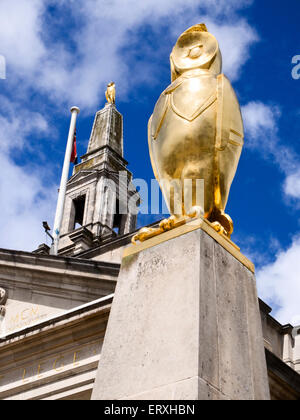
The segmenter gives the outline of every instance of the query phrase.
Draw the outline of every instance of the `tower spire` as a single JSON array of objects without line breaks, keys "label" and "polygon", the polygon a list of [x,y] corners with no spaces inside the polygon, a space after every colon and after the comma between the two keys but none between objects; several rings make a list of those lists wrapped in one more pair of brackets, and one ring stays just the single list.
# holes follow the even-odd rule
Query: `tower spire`
[{"label": "tower spire", "polygon": [[111,91],[107,96],[111,100],[106,103],[104,107],[96,113],[88,145],[86,154],[82,156],[79,164],[74,166],[73,174],[67,183],[66,198],[64,209],[59,248],[59,255],[74,255],[98,245],[102,240],[125,234],[135,230],[136,216],[128,207],[129,198],[137,192],[128,186],[132,179],[132,174],[127,168],[128,163],[123,156],[123,118],[117,109],[113,100],[115,94]]}]

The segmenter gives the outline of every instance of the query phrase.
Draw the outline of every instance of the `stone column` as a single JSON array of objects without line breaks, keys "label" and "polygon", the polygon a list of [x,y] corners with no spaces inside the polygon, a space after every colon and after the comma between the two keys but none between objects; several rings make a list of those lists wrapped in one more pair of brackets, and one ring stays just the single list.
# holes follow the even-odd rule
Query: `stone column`
[{"label": "stone column", "polygon": [[136,229],[137,215],[130,213],[128,213],[126,219],[124,230],[124,234],[128,234],[126,233],[132,232]]},{"label": "stone column", "polygon": [[294,339],[295,339],[293,355],[294,361],[294,366],[296,371],[300,374],[300,324],[299,326],[295,328],[295,335]]},{"label": "stone column", "polygon": [[261,324],[253,265],[230,242],[225,240],[203,221],[203,226],[189,231],[186,225],[135,246],[126,248],[111,312],[93,392],[92,399],[201,400],[266,400],[270,398]]},{"label": "stone column", "polygon": [[62,222],[61,231],[61,235],[63,235],[70,232],[70,231],[74,229],[74,228],[75,209],[72,198],[70,196],[66,196],[64,211],[64,216]]},{"label": "stone column", "polygon": [[87,199],[88,199],[86,206],[87,211],[86,216],[85,224],[88,225],[93,225],[94,217],[94,213],[96,202],[97,183],[93,183],[90,188],[89,191]]}]

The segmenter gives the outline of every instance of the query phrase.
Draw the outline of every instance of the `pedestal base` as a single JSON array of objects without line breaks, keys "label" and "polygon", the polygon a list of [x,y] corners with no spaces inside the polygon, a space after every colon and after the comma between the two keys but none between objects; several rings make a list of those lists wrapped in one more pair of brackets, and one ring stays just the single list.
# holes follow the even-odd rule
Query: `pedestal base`
[{"label": "pedestal base", "polygon": [[231,399],[236,400],[257,400],[270,398],[255,278],[251,271],[202,229],[196,229],[131,255],[127,248],[123,261],[109,320],[93,392],[92,399],[213,400]]}]

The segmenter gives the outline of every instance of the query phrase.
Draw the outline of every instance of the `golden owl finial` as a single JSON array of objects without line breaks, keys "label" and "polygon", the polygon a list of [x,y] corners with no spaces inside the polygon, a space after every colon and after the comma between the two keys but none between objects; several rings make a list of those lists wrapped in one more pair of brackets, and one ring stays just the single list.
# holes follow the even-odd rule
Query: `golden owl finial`
[{"label": "golden owl finial", "polygon": [[208,30],[205,24],[203,23],[199,24],[197,24],[187,29],[184,33],[194,32],[198,31],[199,32],[208,32]]},{"label": "golden owl finial", "polygon": [[143,228],[131,241],[142,241],[178,226],[195,217],[205,218],[217,232],[229,238],[233,230],[233,223],[230,217],[225,211],[231,185],[236,172],[244,141],[243,123],[239,103],[230,82],[222,72],[222,59],[218,42],[203,23],[189,28],[180,35],[172,50],[170,57],[172,83],[160,95],[148,124],[148,137],[150,157],[154,173],[159,183],[171,216],[161,222],[159,228]]},{"label": "golden owl finial", "polygon": [[108,103],[115,104],[116,93],[115,84],[114,82],[110,82],[109,84],[108,82],[107,88],[105,93],[106,99]]}]

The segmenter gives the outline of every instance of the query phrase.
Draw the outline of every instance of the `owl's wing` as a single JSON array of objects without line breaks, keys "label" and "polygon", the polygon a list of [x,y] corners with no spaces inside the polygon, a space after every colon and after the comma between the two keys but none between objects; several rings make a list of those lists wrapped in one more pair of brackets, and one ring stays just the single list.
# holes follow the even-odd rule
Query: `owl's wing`
[{"label": "owl's wing", "polygon": [[148,134],[152,136],[153,140],[156,140],[163,123],[164,119],[164,118],[169,107],[169,95],[164,92],[160,95],[160,96],[155,106],[153,113],[151,117],[151,121],[149,120],[150,133]]},{"label": "owl's wing", "polygon": [[152,127],[153,115],[151,115],[151,116],[148,123],[148,142],[150,159],[154,174],[155,177],[158,181],[159,182],[158,170],[155,163],[153,145],[154,137],[152,133],[153,128]]},{"label": "owl's wing", "polygon": [[[163,178],[160,174],[159,169],[156,164],[156,153],[157,153],[155,149],[156,144],[156,140],[154,137],[153,132],[155,132],[155,127],[153,127],[155,120],[152,114],[151,116],[148,123],[148,142],[150,159],[154,175],[159,184],[159,185],[164,197],[168,196],[167,194],[165,181]],[[165,202],[170,212],[168,201],[166,200]]]},{"label": "owl's wing", "polygon": [[244,133],[243,122],[239,103],[234,90],[232,87],[230,81],[222,74],[218,76],[217,91],[217,123],[216,127],[217,131],[216,136],[216,146],[218,150],[222,150],[226,147],[228,143],[234,144],[238,146],[243,146],[244,140]]}]

